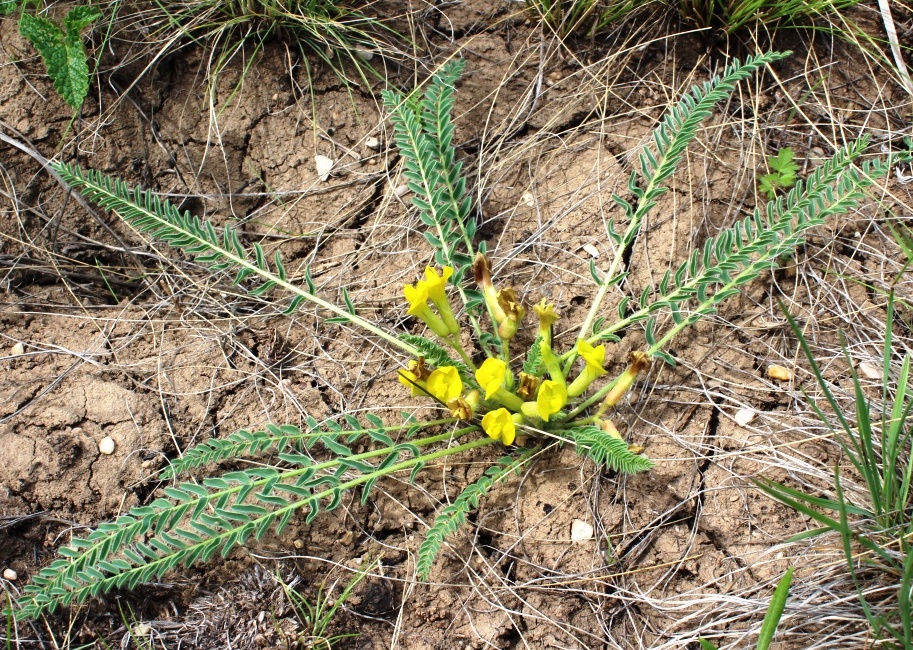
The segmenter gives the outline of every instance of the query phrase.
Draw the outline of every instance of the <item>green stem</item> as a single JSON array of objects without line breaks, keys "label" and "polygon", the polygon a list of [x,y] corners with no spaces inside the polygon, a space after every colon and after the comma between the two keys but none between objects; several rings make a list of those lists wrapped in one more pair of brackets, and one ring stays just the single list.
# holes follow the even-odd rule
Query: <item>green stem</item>
[{"label": "green stem", "polygon": [[451,347],[457,352],[464,364],[474,372],[478,369],[476,366],[467,354],[456,335],[451,335],[447,340]]},{"label": "green stem", "polygon": [[[622,237],[622,241],[605,276],[605,280],[600,286],[589,311],[580,329],[577,340],[590,340],[587,334],[590,330],[609,289],[613,285],[611,281],[615,276],[623,260],[624,254],[640,227],[641,222],[647,210],[642,210],[642,201]],[[566,356],[571,364],[576,357],[576,345],[567,353],[562,358],[563,360]],[[648,197],[655,187],[654,181],[655,175],[650,181],[644,195]],[[645,203],[650,207],[653,206],[649,203]]]},{"label": "green stem", "polygon": [[[568,421],[606,396],[622,377],[620,375],[605,386],[601,388],[589,398],[582,402],[573,409],[565,416],[565,420]],[[572,422],[571,424],[586,423],[592,420],[592,418],[588,418],[584,420]]]}]

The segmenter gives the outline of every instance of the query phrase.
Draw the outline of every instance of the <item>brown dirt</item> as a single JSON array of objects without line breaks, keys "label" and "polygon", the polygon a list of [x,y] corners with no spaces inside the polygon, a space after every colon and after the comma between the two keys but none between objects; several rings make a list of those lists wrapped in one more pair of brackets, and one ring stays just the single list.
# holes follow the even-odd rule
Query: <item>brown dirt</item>
[{"label": "brown dirt", "polygon": [[[24,648],[52,643],[138,644],[125,621],[157,647],[236,648],[286,647],[305,632],[273,578],[277,573],[314,599],[320,587],[344,584],[365,559],[380,562],[330,629],[362,635],[339,644],[350,648],[685,648],[709,632],[730,634],[721,640],[743,648],[778,577],[792,564],[806,577],[827,564],[803,548],[777,546],[809,524],[752,488],[753,476],[798,480],[783,458],[825,469],[836,460],[836,445],[809,433],[809,412],[799,391],[813,385],[775,303],[782,299],[825,348],[849,322],[881,332],[885,318],[878,293],[900,258],[874,207],[828,224],[786,266],[747,285],[745,292],[673,344],[679,367],[655,367],[614,416],[629,438],[658,463],[654,471],[628,478],[602,472],[567,449],[547,454],[485,501],[469,525],[450,540],[428,585],[414,581],[414,554],[437,507],[453,499],[494,457],[489,449],[431,470],[417,482],[384,482],[366,507],[354,500],[307,527],[301,515],[285,534],[131,592],[118,592],[17,631]],[[307,310],[281,318],[282,298],[253,299],[159,244],[146,241],[110,215],[90,216],[24,153],[1,144],[4,194],[0,249],[5,268],[0,323],[0,563],[19,572],[19,582],[4,585],[14,594],[67,537],[149,499],[159,486],[145,480],[189,445],[242,428],[379,408],[384,418],[416,406],[393,374],[401,360],[353,332],[320,322]],[[221,72],[210,106],[203,51],[190,48],[164,59],[122,96],[135,67],[118,70],[110,52],[75,125],[11,20],[0,22],[0,130],[43,153],[106,172],[172,197],[182,206],[281,252],[294,278],[309,266],[322,296],[338,301],[345,285],[362,313],[392,329],[404,322],[400,291],[432,257],[417,218],[397,196],[398,160],[375,93],[342,85],[330,71],[315,66],[310,79],[280,41],[270,42],[243,79],[238,65]],[[681,36],[622,53],[605,44],[563,50],[499,4],[468,2],[439,7],[427,16],[428,67],[457,50],[469,63],[457,94],[457,131],[497,275],[512,282],[528,305],[545,295],[557,304],[570,341],[593,296],[590,244],[602,269],[613,252],[603,223],[620,215],[609,194],[624,190],[630,157],[671,101],[719,67],[723,57],[696,36]],[[789,144],[812,167],[838,128],[848,135],[864,128],[886,137],[907,124],[886,95],[849,47],[785,35],[797,55],[747,87],[710,120],[632,252],[629,285],[634,295],[755,204],[754,172],[770,151]],[[802,625],[820,592],[796,606],[785,647],[862,647],[834,634],[860,628],[862,618],[827,630]],[[643,336],[634,331],[609,350],[608,370],[618,373]],[[744,614],[717,619],[702,602],[711,596],[743,603]],[[576,518],[596,526],[594,541],[572,544],[569,529]],[[796,381],[777,384],[764,373],[771,362],[797,369]],[[313,160],[318,153],[338,161],[328,182],[319,181]],[[761,413],[749,429],[734,424],[733,413],[746,405]],[[827,105],[840,126],[795,117]],[[114,455],[100,455],[97,442],[107,435],[117,442]],[[411,87],[412,74],[404,67],[390,82]],[[638,35],[630,25],[613,34],[619,43]],[[860,344],[859,357],[877,356],[877,346]],[[383,140],[379,152],[365,146],[369,136]],[[888,204],[908,192],[894,183]]]}]

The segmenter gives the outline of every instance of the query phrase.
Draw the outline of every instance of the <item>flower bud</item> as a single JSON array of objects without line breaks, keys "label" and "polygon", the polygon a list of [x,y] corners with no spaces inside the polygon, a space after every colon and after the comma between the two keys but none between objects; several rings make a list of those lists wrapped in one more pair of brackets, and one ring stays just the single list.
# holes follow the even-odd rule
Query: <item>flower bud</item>
[{"label": "flower bud", "polygon": [[617,404],[634,383],[638,375],[645,370],[649,369],[651,362],[650,357],[641,351],[635,351],[630,354],[628,368],[624,371],[606,397],[600,411],[602,411]]},{"label": "flower bud", "polygon": [[554,305],[546,302],[545,298],[542,298],[540,302],[536,305],[533,308],[539,320],[539,326],[537,334],[544,341],[551,345],[553,338],[553,325],[559,319],[559,315],[555,312]]}]

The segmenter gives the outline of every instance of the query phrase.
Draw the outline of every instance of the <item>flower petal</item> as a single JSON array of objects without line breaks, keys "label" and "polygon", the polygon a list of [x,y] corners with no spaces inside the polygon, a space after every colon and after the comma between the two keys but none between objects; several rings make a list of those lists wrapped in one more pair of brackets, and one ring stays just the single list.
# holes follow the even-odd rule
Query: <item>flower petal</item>
[{"label": "flower petal", "polygon": [[482,364],[475,372],[475,377],[480,386],[485,392],[485,399],[490,399],[503,385],[507,369],[507,365],[503,360],[489,357]]}]

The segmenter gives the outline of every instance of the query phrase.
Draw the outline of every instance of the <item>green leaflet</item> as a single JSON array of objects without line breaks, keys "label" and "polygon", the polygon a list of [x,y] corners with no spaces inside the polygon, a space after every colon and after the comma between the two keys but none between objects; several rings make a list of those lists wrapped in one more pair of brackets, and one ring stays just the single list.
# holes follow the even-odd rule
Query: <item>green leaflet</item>
[{"label": "green leaflet", "polygon": [[[739,291],[739,287],[755,279],[762,271],[769,270],[783,254],[788,253],[803,242],[806,232],[823,223],[827,216],[847,212],[864,197],[864,191],[889,170],[889,161],[866,161],[858,168],[854,166],[868,144],[868,139],[863,137],[837,151],[833,158],[814,170],[806,181],[799,181],[788,194],[768,203],[763,211],[757,207],[751,215],[706,241],[704,247],[694,250],[689,258],[675,270],[667,270],[653,292],[649,286],[640,293],[636,311],[625,313],[622,319],[593,333],[591,341],[605,338],[636,322],[647,321],[646,336],[653,353],[666,358],[661,348],[675,334],[715,310],[716,306]],[[656,313],[668,310],[674,323],[673,327],[658,340],[655,335]],[[624,305],[628,310],[632,301],[625,300]]]},{"label": "green leaflet", "polygon": [[485,252],[483,245],[475,246],[476,224],[471,215],[472,200],[467,191],[466,179],[462,177],[462,163],[456,160],[456,151],[452,141],[454,130],[451,115],[453,109],[455,85],[465,65],[465,61],[455,59],[446,62],[433,77],[423,95],[413,94],[407,97],[396,91],[386,90],[382,92],[383,102],[394,128],[394,138],[403,160],[403,175],[410,190],[414,193],[411,203],[418,208],[421,222],[430,229],[423,234],[435,250],[435,262],[440,266],[451,266],[454,270],[452,281],[457,288],[479,344],[486,350],[500,342],[489,340],[478,321],[484,300],[478,291],[465,288],[464,281],[469,274],[475,251]]},{"label": "green leaflet", "polygon": [[[612,334],[604,330],[594,334],[592,326],[602,309],[602,304],[610,287],[619,281],[624,252],[632,246],[645,217],[668,188],[664,184],[671,176],[681,161],[687,147],[696,136],[701,123],[710,115],[714,106],[729,96],[738,82],[745,79],[762,67],[788,56],[791,52],[772,52],[748,57],[741,64],[737,59],[727,65],[722,74],[694,87],[668,112],[652,135],[652,141],[642,149],[636,165],[629,178],[628,189],[634,200],[629,201],[619,196],[612,197],[622,209],[628,224],[622,234],[615,233],[613,228],[609,228],[610,235],[617,245],[617,252],[607,272],[601,275],[603,279],[589,311],[580,328],[578,339],[598,340]],[[634,321],[623,321],[621,327]]]},{"label": "green leaflet", "polygon": [[417,575],[422,580],[428,579],[435,560],[446,537],[460,528],[466,521],[467,514],[478,505],[479,501],[491,488],[507,479],[510,475],[518,473],[520,469],[538,449],[524,450],[520,456],[506,456],[490,467],[475,481],[466,486],[460,495],[449,505],[439,512],[420,547],[417,556]]},{"label": "green leaflet", "polygon": [[424,357],[428,364],[434,368],[438,368],[446,366],[452,366],[456,368],[463,382],[474,385],[475,381],[473,375],[464,363],[453,358],[445,348],[425,337],[405,333],[400,335],[400,339],[413,347],[418,351],[420,356]]},{"label": "green leaflet", "polygon": [[587,457],[597,464],[622,473],[631,474],[650,469],[654,464],[650,459],[641,455],[632,453],[628,448],[628,444],[624,441],[610,436],[597,427],[585,426],[567,430],[562,433],[574,442],[577,453]]},{"label": "green leaflet", "polygon": [[[89,83],[89,72],[86,54],[80,37],[81,32],[101,17],[101,13],[98,9],[84,5],[78,5],[69,11],[64,21],[65,31],[48,19],[25,12],[21,14],[19,23],[20,33],[30,41],[42,57],[48,74],[54,84],[56,90],[68,105],[77,110],[81,107],[88,91]],[[5,2],[2,8],[2,12],[9,13],[15,8],[15,3]]]}]

